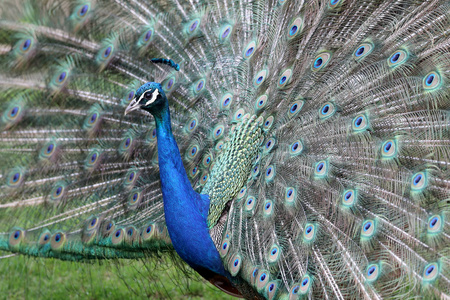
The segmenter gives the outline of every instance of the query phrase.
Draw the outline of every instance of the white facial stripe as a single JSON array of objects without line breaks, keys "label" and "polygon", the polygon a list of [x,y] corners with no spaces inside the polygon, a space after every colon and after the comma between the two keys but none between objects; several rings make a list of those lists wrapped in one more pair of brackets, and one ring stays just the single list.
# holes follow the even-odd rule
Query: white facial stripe
[{"label": "white facial stripe", "polygon": [[[154,89],[156,90],[152,93],[152,98],[145,103],[145,107],[146,106],[154,102],[159,94],[159,90],[158,89]],[[149,90],[147,90],[143,93],[142,94],[139,99],[138,102],[140,102],[144,96],[146,92],[151,91],[151,89]]]},{"label": "white facial stripe", "polygon": [[152,95],[152,98],[148,101],[147,101],[146,105],[148,105],[154,102],[159,94],[159,90],[157,89],[156,88]]}]

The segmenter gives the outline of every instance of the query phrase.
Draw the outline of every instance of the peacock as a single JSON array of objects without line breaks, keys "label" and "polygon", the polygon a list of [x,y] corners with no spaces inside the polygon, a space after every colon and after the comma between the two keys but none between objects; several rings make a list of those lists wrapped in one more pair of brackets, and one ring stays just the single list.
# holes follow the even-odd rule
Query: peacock
[{"label": "peacock", "polygon": [[386,299],[401,298],[446,299],[450,298],[450,90],[450,2],[443,0],[240,0],[41,0],[3,0],[0,9],[0,186],[0,250],[19,255],[56,259],[81,263],[122,259],[157,260],[161,252],[176,255],[209,282],[230,295],[250,299]]}]

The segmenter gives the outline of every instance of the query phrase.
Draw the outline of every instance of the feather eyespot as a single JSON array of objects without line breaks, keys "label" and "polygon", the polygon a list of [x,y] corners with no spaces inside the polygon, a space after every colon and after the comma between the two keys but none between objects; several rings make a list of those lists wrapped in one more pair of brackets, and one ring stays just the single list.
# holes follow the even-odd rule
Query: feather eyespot
[{"label": "feather eyespot", "polygon": [[200,23],[200,19],[196,19],[192,21],[188,24],[188,32],[191,33],[195,32],[198,28]]},{"label": "feather eyespot", "polygon": [[257,201],[256,200],[253,196],[248,196],[246,201],[245,204],[245,210],[248,211],[252,211],[255,206]]},{"label": "feather eyespot", "polygon": [[376,264],[372,264],[368,266],[366,270],[366,278],[368,281],[369,282],[373,282],[378,279],[378,278],[380,274],[379,266]]},{"label": "feather eyespot", "polygon": [[155,230],[153,230],[154,226],[153,224],[149,224],[149,225],[144,226],[143,230],[141,230],[141,236],[145,242],[151,239],[155,233]]},{"label": "feather eyespot", "polygon": [[241,199],[245,196],[247,189],[246,187],[243,187],[238,194],[237,199]]},{"label": "feather eyespot", "polygon": [[60,73],[57,79],[58,83],[60,83],[64,82],[65,78],[66,80],[67,72],[64,71]]},{"label": "feather eyespot", "polygon": [[396,154],[396,148],[397,148],[395,140],[386,140],[382,145],[382,149],[381,153],[383,158],[393,158]]},{"label": "feather eyespot", "polygon": [[219,253],[222,258],[226,256],[228,253],[230,246],[230,240],[225,238],[222,242],[221,245],[219,249]]},{"label": "feather eyespot", "polygon": [[264,70],[259,71],[253,80],[255,87],[259,87],[265,80],[268,72],[264,68]]},{"label": "feather eyespot", "polygon": [[269,116],[265,121],[263,125],[263,129],[264,131],[268,131],[272,126],[274,121],[274,117],[273,116]]},{"label": "feather eyespot", "polygon": [[225,129],[223,125],[218,125],[214,127],[212,131],[213,138],[217,140],[218,139],[222,137],[224,132],[224,128]]},{"label": "feather eyespot", "polygon": [[426,188],[427,184],[427,179],[428,181],[427,174],[424,172],[419,172],[415,174],[414,174],[412,178],[411,187],[413,191],[421,191]]},{"label": "feather eyespot", "polygon": [[275,138],[270,138],[266,143],[264,147],[264,152],[267,153],[271,151],[274,147],[276,143],[276,142]]},{"label": "feather eyespot", "polygon": [[327,102],[320,108],[319,113],[319,118],[323,120],[324,120],[334,115],[336,111],[336,109],[333,103],[329,102]]},{"label": "feather eyespot", "polygon": [[20,108],[16,106],[14,107],[10,110],[9,117],[11,118],[15,118],[17,116],[20,109]]},{"label": "feather eyespot", "polygon": [[39,237],[38,244],[41,246],[48,244],[50,241],[51,236],[49,231],[46,229],[44,229],[42,233],[41,233]]},{"label": "feather eyespot", "polygon": [[232,26],[230,25],[226,25],[222,27],[220,31],[219,36],[220,41],[224,42],[226,40],[230,37],[230,33],[232,32]]},{"label": "feather eyespot", "polygon": [[30,39],[25,39],[22,43],[21,50],[24,52],[28,51],[30,48],[32,44],[32,40]]},{"label": "feather eyespot", "polygon": [[314,224],[309,224],[309,223],[305,225],[305,228],[303,234],[303,240],[307,243],[308,243],[314,240],[316,235],[316,228]]},{"label": "feather eyespot", "polygon": [[316,56],[312,64],[311,69],[315,72],[320,70],[324,68],[329,62],[331,58],[331,53],[327,52],[325,52]]},{"label": "feather eyespot", "polygon": [[353,206],[356,200],[356,194],[354,190],[345,190],[342,197],[342,202],[344,206],[350,207]]},{"label": "feather eyespot", "polygon": [[423,277],[425,281],[429,282],[433,281],[438,278],[439,272],[439,267],[437,263],[430,263],[424,268]]},{"label": "feather eyespot", "polygon": [[274,166],[270,165],[271,166],[268,166],[265,172],[265,179],[267,183],[268,183],[272,182],[276,174],[276,171]]},{"label": "feather eyespot", "polygon": [[292,103],[291,104],[288,112],[288,116],[291,118],[295,116],[302,110],[304,103],[304,101],[302,100],[297,100]]},{"label": "feather eyespot", "polygon": [[236,276],[239,272],[241,267],[241,262],[242,260],[240,255],[239,254],[235,254],[231,259],[228,266],[229,268],[230,273],[232,276]]},{"label": "feather eyespot", "polygon": [[357,115],[353,120],[352,125],[352,129],[356,132],[360,132],[369,128],[369,123],[368,118],[363,114],[359,114],[361,115]]},{"label": "feather eyespot", "polygon": [[255,41],[251,41],[244,49],[243,54],[243,58],[246,59],[250,59],[254,54],[256,50],[256,43]]},{"label": "feather eyespot", "polygon": [[227,109],[230,107],[233,99],[233,95],[230,93],[226,93],[226,94],[222,96],[220,104],[222,110]]},{"label": "feather eyespot", "polygon": [[11,170],[6,177],[6,183],[8,187],[15,188],[21,186],[24,181],[25,173],[22,169],[18,168],[15,168]]},{"label": "feather eyespot", "polygon": [[442,232],[442,231],[444,224],[443,220],[442,220],[441,216],[437,215],[436,215],[429,217],[428,222],[427,229],[428,233],[438,233]]},{"label": "feather eyespot", "polygon": [[88,4],[81,6],[81,7],[78,11],[78,16],[81,17],[85,17],[89,9],[89,5]]},{"label": "feather eyespot", "polygon": [[98,155],[97,153],[93,153],[90,157],[90,163],[92,164],[96,162]]},{"label": "feather eyespot", "polygon": [[118,245],[122,243],[124,239],[124,234],[125,236],[124,229],[122,228],[116,228],[114,233],[113,233],[111,237],[111,241],[113,245]]},{"label": "feather eyespot", "polygon": [[51,246],[52,250],[59,250],[64,246],[66,239],[66,235],[62,232],[58,232],[54,234],[51,239]]},{"label": "feather eyespot", "polygon": [[104,58],[108,58],[112,52],[112,46],[108,46],[103,52],[103,56]]},{"label": "feather eyespot", "polygon": [[190,146],[187,150],[186,154],[187,158],[191,160],[195,158],[197,156],[199,148],[199,146],[195,144],[195,145]]},{"label": "feather eyespot", "polygon": [[423,82],[423,87],[428,90],[434,89],[440,86],[441,80],[441,79],[440,75],[436,72],[430,72],[424,77]]},{"label": "feather eyespot", "polygon": [[286,189],[285,198],[285,202],[288,204],[290,204],[294,203],[296,196],[296,190],[297,189],[290,187]]},{"label": "feather eyespot", "polygon": [[343,0],[330,0],[329,5],[329,6],[331,9],[335,8],[343,2]]},{"label": "feather eyespot", "polygon": [[152,36],[153,31],[151,29],[147,31],[143,37],[144,42],[148,42]]},{"label": "feather eyespot", "polygon": [[277,295],[278,285],[276,281],[273,281],[269,283],[266,288],[266,294],[268,299],[270,300],[275,299],[276,295]]},{"label": "feather eyespot", "polygon": [[166,91],[170,91],[174,84],[174,80],[175,79],[171,78],[167,81],[166,87]]},{"label": "feather eyespot", "polygon": [[128,94],[127,101],[128,99],[128,102],[132,100],[134,98],[135,92],[134,91],[130,91]]},{"label": "feather eyespot", "polygon": [[289,147],[289,154],[293,157],[298,155],[302,153],[303,149],[303,145],[301,141],[299,140],[295,140]]},{"label": "feather eyespot", "polygon": [[56,153],[57,145],[55,144],[56,143],[52,141],[45,144],[44,145],[40,151],[40,158],[45,159],[49,159]]},{"label": "feather eyespot", "polygon": [[367,220],[363,222],[361,229],[361,236],[365,238],[370,238],[374,236],[376,232],[376,225],[374,221],[372,220]]},{"label": "feather eyespot", "polygon": [[268,97],[267,96],[266,94],[259,96],[256,101],[255,104],[256,111],[257,110],[263,109],[266,106]]},{"label": "feather eyespot", "polygon": [[189,133],[193,132],[196,128],[198,124],[198,122],[197,118],[193,118],[191,119],[187,122],[186,129],[188,133]]},{"label": "feather eyespot", "polygon": [[277,261],[280,256],[280,251],[278,246],[276,245],[272,245],[272,247],[270,249],[268,256],[268,261],[269,263],[273,263],[277,262]]},{"label": "feather eyespot", "polygon": [[374,48],[373,44],[369,43],[366,42],[358,46],[358,47],[353,54],[356,60],[359,60],[366,56],[372,52]]},{"label": "feather eyespot", "polygon": [[130,209],[134,209],[137,207],[141,200],[141,192],[137,190],[133,192],[129,195],[128,202],[128,206]]},{"label": "feather eyespot", "polygon": [[270,273],[264,270],[261,270],[260,274],[257,281],[257,285],[256,283],[258,290],[259,290],[263,289],[267,284],[269,280],[270,276]]},{"label": "feather eyespot", "polygon": [[308,292],[311,285],[311,279],[309,275],[304,275],[302,279],[300,285],[300,293],[302,294],[306,294]]},{"label": "feather eyespot", "polygon": [[58,182],[53,186],[52,191],[50,195],[50,200],[54,202],[52,203],[59,203],[66,193],[66,185],[65,183],[61,181],[62,182]]},{"label": "feather eyespot", "polygon": [[203,174],[202,179],[201,177],[200,184],[202,185],[206,184],[207,180],[208,182],[209,176],[208,174]]},{"label": "feather eyespot", "polygon": [[23,229],[19,228],[16,227],[16,229],[10,233],[9,240],[9,246],[14,248],[15,247],[19,246],[22,241],[24,240],[25,236],[25,232]]},{"label": "feather eyespot", "polygon": [[277,85],[279,89],[283,88],[289,83],[293,73],[292,70],[293,69],[286,69],[281,75],[279,78],[278,84]]},{"label": "feather eyespot", "polygon": [[264,205],[264,215],[266,216],[270,216],[272,214],[273,208],[273,202],[271,200],[267,200]]},{"label": "feather eyespot", "polygon": [[217,151],[221,151],[224,145],[224,142],[222,141],[218,141],[215,147],[216,152]]},{"label": "feather eyespot", "polygon": [[316,162],[314,174],[317,178],[322,178],[326,176],[328,171],[328,163],[325,161],[319,161],[317,164]]},{"label": "feather eyespot", "polygon": [[292,22],[288,28],[288,39],[293,39],[294,37],[298,35],[302,28],[302,19],[299,17]]},{"label": "feather eyespot", "polygon": [[205,87],[205,81],[204,79],[200,79],[195,85],[195,88],[194,89],[196,93],[200,93]]},{"label": "feather eyespot", "polygon": [[245,110],[241,108],[242,109],[239,109],[235,112],[233,120],[234,122],[238,122],[242,120],[245,114]]},{"label": "feather eyespot", "polygon": [[391,67],[395,67],[403,63],[408,59],[408,55],[406,51],[403,50],[399,50],[395,52],[388,58],[388,65]]},{"label": "feather eyespot", "polygon": [[211,164],[212,160],[212,156],[210,155],[208,155],[204,157],[202,161],[202,163],[204,167],[208,167]]}]

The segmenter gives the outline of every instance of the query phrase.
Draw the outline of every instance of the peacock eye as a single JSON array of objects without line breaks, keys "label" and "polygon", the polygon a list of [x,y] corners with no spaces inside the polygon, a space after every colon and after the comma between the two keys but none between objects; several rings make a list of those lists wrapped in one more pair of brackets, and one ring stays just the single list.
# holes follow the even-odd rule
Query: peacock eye
[{"label": "peacock eye", "polygon": [[22,45],[22,49],[23,51],[27,51],[30,47],[31,44],[31,40],[30,39],[26,39],[23,43]]},{"label": "peacock eye", "polygon": [[148,91],[150,92],[147,92],[144,94],[144,98],[148,100],[150,100],[152,96],[152,92]]},{"label": "peacock eye", "polygon": [[128,95],[128,101],[132,101],[131,100],[134,96],[134,91],[130,91]]},{"label": "peacock eye", "polygon": [[86,14],[89,8],[89,5],[85,4],[87,5],[82,6],[80,10],[79,9],[78,14],[80,17],[84,17]]},{"label": "peacock eye", "polygon": [[147,31],[147,32],[144,37],[144,39],[146,42],[151,38],[152,34],[152,30],[151,30]]}]

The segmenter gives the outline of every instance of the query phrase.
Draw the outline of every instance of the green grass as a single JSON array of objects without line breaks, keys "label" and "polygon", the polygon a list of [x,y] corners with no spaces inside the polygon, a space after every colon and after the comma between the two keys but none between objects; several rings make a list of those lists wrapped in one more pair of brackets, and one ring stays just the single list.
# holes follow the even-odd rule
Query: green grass
[{"label": "green grass", "polygon": [[0,260],[0,272],[1,276],[0,285],[0,299],[144,299],[148,298],[153,299],[236,299],[227,295],[211,285],[196,274],[191,274],[192,279],[187,279],[186,275],[174,266],[173,262],[169,257],[154,258],[143,261],[120,260],[89,263],[78,263],[49,259],[33,258],[22,256],[16,256]]}]

